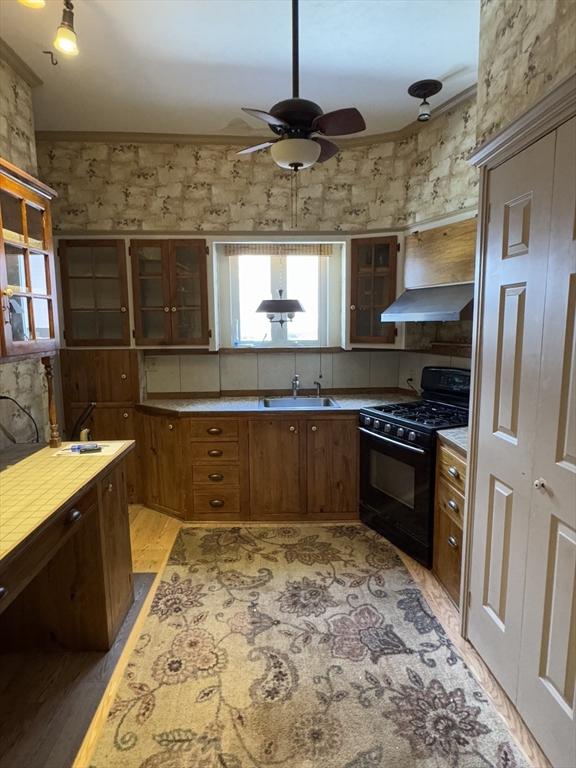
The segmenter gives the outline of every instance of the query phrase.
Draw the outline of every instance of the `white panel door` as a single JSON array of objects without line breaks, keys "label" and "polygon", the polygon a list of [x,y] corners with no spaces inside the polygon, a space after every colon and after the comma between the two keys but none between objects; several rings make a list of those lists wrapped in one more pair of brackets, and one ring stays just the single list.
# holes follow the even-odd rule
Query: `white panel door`
[{"label": "white panel door", "polygon": [[555,137],[552,133],[489,173],[489,220],[487,230],[481,348],[479,361],[480,373],[477,467],[476,471],[470,581],[471,601],[468,628],[469,637],[511,698],[516,700],[532,482],[533,453],[535,443],[542,328],[544,310],[554,162]]},{"label": "white panel door", "polygon": [[576,663],[576,312],[576,118],[558,129],[557,138],[550,246],[545,307],[539,403],[534,458],[534,479],[537,487],[533,491],[527,565],[517,707],[554,766],[576,766],[575,687]]}]

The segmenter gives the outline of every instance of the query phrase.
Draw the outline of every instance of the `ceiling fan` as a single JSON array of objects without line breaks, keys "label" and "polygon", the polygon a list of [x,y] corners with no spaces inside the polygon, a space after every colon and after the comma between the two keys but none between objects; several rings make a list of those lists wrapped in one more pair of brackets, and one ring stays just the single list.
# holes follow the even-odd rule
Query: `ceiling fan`
[{"label": "ceiling fan", "polygon": [[275,162],[281,167],[295,171],[311,166],[316,162],[325,162],[339,152],[338,146],[322,136],[336,136],[352,134],[362,131],[367,127],[359,111],[354,107],[340,109],[326,113],[315,102],[299,97],[299,39],[298,0],[292,0],[292,98],[280,101],[272,106],[269,111],[247,108],[242,108],[244,112],[267,123],[272,131],[278,138],[238,151],[239,155],[248,154],[271,147],[271,153]]}]

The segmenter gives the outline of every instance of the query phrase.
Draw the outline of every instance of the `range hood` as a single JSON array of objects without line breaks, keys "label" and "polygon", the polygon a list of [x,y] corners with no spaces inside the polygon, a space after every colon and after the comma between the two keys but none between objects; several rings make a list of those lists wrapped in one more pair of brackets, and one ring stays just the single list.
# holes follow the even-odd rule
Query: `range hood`
[{"label": "range hood", "polygon": [[474,289],[474,283],[459,284],[420,288],[406,290],[395,302],[381,313],[381,322],[414,322],[472,320],[472,305]]}]

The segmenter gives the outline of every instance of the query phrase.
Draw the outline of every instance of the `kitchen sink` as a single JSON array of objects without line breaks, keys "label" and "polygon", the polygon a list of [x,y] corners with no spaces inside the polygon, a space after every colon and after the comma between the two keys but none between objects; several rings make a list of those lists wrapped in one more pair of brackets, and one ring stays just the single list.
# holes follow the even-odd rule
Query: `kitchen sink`
[{"label": "kitchen sink", "polygon": [[259,408],[278,409],[303,410],[312,409],[316,410],[322,408],[339,408],[338,404],[329,397],[317,397],[300,396],[296,397],[280,397],[262,398],[259,404]]}]

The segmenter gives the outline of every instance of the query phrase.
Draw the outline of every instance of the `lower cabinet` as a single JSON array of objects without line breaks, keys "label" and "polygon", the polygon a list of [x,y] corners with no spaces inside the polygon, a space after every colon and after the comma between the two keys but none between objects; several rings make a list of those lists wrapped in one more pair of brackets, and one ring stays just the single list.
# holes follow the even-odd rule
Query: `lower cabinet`
[{"label": "lower cabinet", "polygon": [[184,444],[182,426],[184,422],[175,416],[144,416],[140,421],[140,448],[143,496],[143,502],[157,509],[185,518],[185,479],[188,471],[187,458],[183,451]]},{"label": "lower cabinet", "polygon": [[332,418],[326,419],[306,420],[306,438],[307,512],[309,516],[336,515],[356,516],[358,509],[358,475],[357,422],[356,418]]}]

